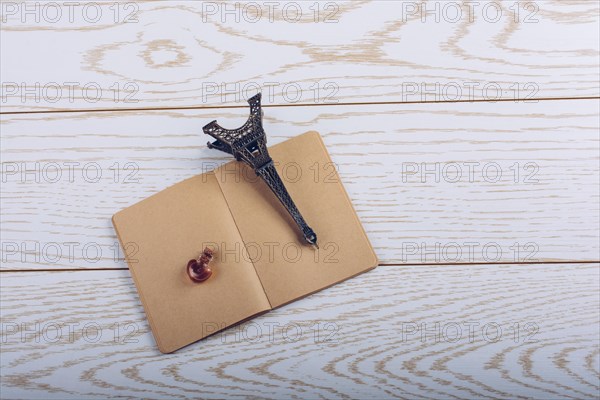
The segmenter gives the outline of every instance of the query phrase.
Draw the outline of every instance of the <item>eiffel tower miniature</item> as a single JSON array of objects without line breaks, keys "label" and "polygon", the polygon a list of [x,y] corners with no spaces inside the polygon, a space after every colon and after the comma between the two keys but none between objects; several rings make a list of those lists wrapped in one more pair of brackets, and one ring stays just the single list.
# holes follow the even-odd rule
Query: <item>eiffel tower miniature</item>
[{"label": "eiffel tower miniature", "polygon": [[219,150],[232,155],[239,161],[243,161],[252,168],[256,174],[262,178],[285,207],[300,229],[307,243],[318,247],[316,234],[307,224],[289,194],[275,168],[266,146],[267,138],[262,126],[261,94],[259,93],[248,100],[250,107],[250,115],[248,119],[241,127],[231,130],[221,127],[215,120],[203,127],[204,133],[213,137],[216,141],[207,143],[209,148]]}]

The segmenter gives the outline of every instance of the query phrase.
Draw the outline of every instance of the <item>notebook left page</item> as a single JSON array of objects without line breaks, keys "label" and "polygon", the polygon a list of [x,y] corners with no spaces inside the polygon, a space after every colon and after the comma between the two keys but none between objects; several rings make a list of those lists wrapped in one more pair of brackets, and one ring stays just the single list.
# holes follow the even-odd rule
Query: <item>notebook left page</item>
[{"label": "notebook left page", "polygon": [[[214,174],[210,172],[185,180],[113,215],[113,224],[125,253],[127,261],[159,350],[164,353],[169,353],[238,322],[270,309],[270,305],[252,263],[242,256],[243,252],[234,250],[243,242]],[[212,264],[213,275],[203,283],[193,283],[187,275],[186,267],[188,260],[198,257],[207,244],[217,249]]]}]

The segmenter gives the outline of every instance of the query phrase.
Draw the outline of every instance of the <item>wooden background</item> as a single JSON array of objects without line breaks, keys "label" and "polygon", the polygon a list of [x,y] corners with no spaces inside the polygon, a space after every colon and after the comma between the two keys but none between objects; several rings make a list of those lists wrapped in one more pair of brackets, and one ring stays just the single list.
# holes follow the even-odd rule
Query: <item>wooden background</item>
[{"label": "wooden background", "polygon": [[[266,3],[178,2],[97,2],[78,5],[2,2],[1,51],[2,224],[0,398],[228,398],[232,397],[299,398],[599,398],[600,385],[600,183],[598,179],[600,158],[600,5],[596,0],[538,1],[481,1],[475,8],[449,1],[303,2],[276,2],[270,13]],[[248,114],[244,100],[259,88],[263,91],[266,130],[271,144],[313,129],[320,131],[382,265],[373,271],[272,312],[166,356],[158,353],[110,222],[113,213],[177,182],[228,160],[207,148],[200,127],[215,118],[230,128],[242,124]]]}]

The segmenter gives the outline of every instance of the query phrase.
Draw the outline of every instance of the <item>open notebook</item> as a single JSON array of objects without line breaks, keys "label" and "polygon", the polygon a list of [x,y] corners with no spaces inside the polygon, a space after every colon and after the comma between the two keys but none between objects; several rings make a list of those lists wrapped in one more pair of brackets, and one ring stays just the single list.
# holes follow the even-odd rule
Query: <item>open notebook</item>
[{"label": "open notebook", "polygon": [[[302,297],[373,268],[377,265],[377,258],[343,187],[319,134],[315,132],[309,132],[269,148],[269,152],[291,196],[307,221],[319,237],[319,251],[305,244],[295,223],[268,187],[244,163],[233,161],[211,172],[195,176],[166,189],[113,215],[113,222],[159,349],[163,353],[171,352],[234,324]],[[217,251],[211,265],[214,275],[204,283],[192,283],[186,272],[186,263],[193,258],[197,258],[207,244]]]}]

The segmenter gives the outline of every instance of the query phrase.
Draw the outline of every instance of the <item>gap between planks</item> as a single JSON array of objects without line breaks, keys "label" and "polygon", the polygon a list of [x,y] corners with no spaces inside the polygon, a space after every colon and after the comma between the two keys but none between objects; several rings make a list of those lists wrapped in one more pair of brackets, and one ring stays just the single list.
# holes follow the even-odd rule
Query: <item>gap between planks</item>
[{"label": "gap between planks", "polygon": [[[386,263],[378,264],[378,267],[403,267],[426,266],[473,266],[488,265],[492,266],[499,265],[541,265],[564,264],[596,264],[600,263],[600,260],[568,261],[561,260],[561,261],[529,262],[501,262],[479,263],[451,263],[447,264],[433,263]],[[0,274],[35,272],[73,272],[84,271],[88,272],[93,271],[125,271],[130,268],[70,268],[68,269],[28,269],[6,270],[0,270]]]},{"label": "gap between planks", "polygon": [[[235,109],[246,108],[249,106],[245,105],[236,105],[196,106],[168,107],[117,108],[83,109],[48,110],[42,111],[26,111],[4,112],[0,111],[0,115],[44,114],[77,113],[96,113],[101,112],[130,111],[166,111],[189,110],[228,109]],[[401,105],[455,103],[486,103],[515,102],[513,99],[498,99],[494,100],[484,99],[474,99],[470,100],[455,100],[433,101],[404,101],[358,102],[318,103],[277,104],[269,105],[262,105],[262,108],[297,107],[341,106],[359,106],[382,105]],[[530,103],[535,103],[545,101],[584,100],[600,100],[600,97],[589,96],[583,97],[535,98],[516,102]]]}]

